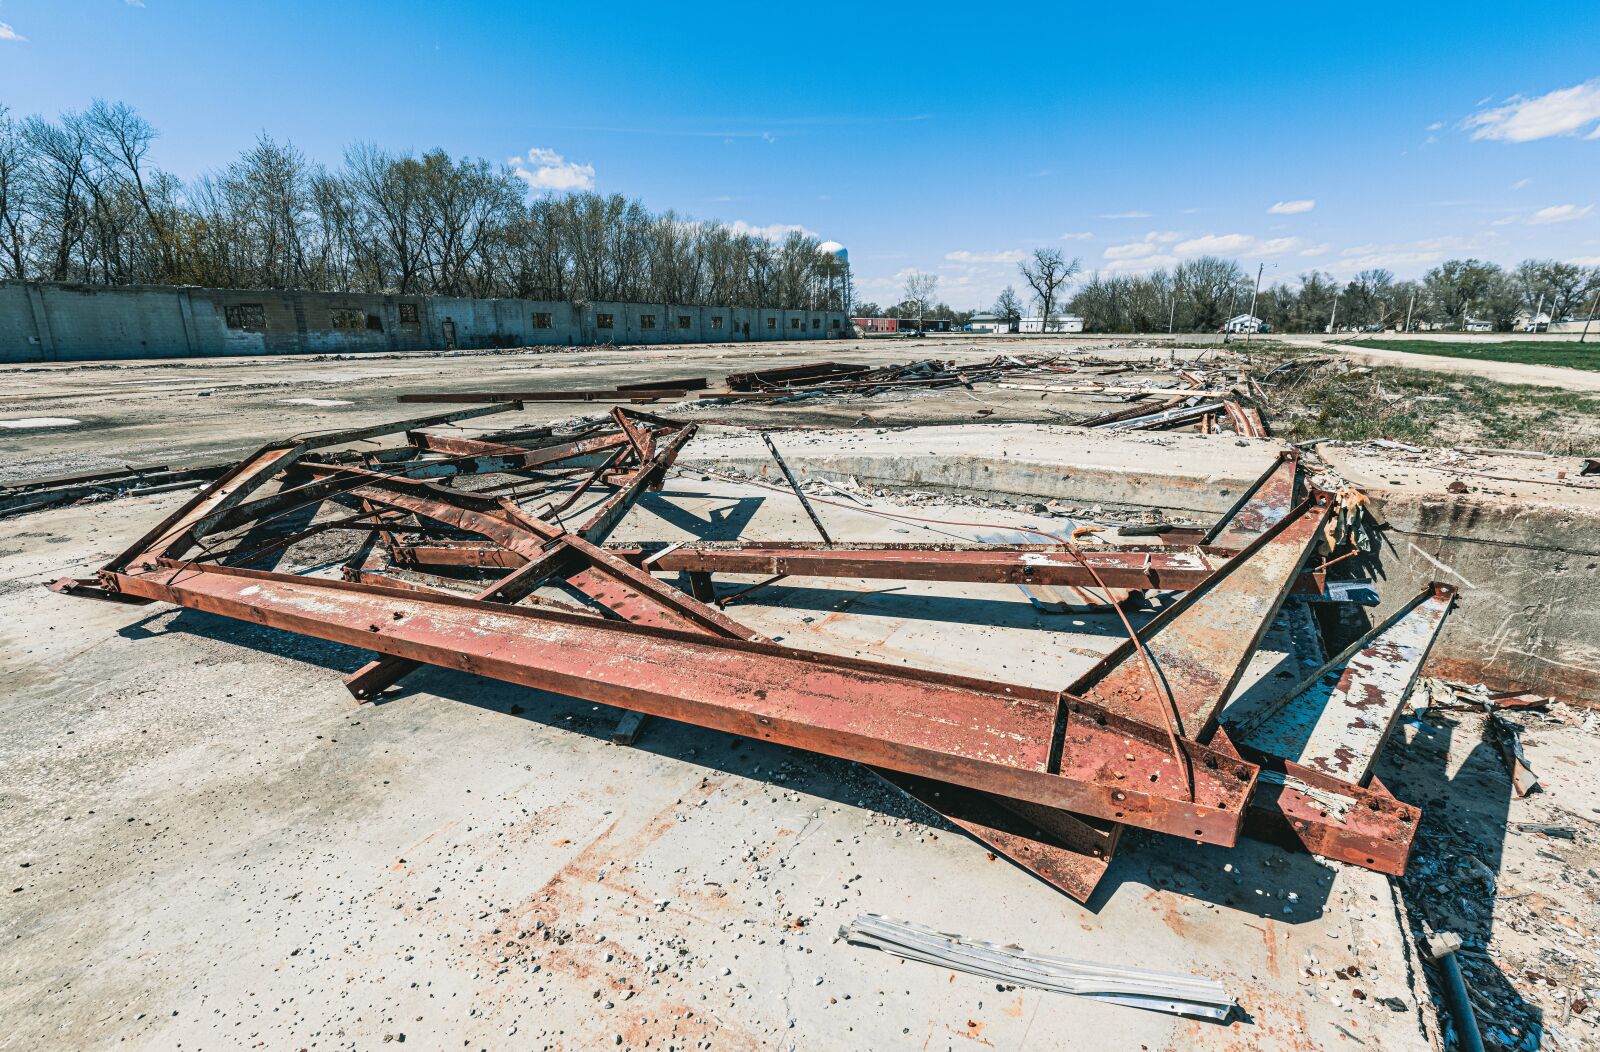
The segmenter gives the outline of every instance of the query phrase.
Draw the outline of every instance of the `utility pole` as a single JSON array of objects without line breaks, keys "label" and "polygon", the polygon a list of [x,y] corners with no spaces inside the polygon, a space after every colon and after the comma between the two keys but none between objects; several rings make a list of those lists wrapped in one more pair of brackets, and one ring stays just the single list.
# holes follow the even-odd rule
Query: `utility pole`
[{"label": "utility pole", "polygon": [[[1259,328],[1259,324],[1254,321],[1260,284],[1264,267],[1264,261],[1258,264],[1258,272],[1250,304],[1249,315],[1255,328]],[[1247,342],[1250,340],[1253,333],[1247,329]]]},{"label": "utility pole", "polygon": [[1541,293],[1537,302],[1535,311],[1531,319],[1529,332],[1538,333],[1538,318],[1542,310],[1542,305],[1544,294]]},{"label": "utility pole", "polygon": [[1330,317],[1329,328],[1330,335],[1337,335],[1336,323],[1337,311],[1340,294],[1336,292]]},{"label": "utility pole", "polygon": [[1404,332],[1409,334],[1411,330],[1411,323],[1415,297],[1414,290],[1409,297]]},{"label": "utility pole", "polygon": [[1172,290],[1169,294],[1169,335],[1172,335],[1174,331],[1175,311],[1177,288],[1175,283]]},{"label": "utility pole", "polygon": [[1595,297],[1591,301],[1590,308],[1586,319],[1584,328],[1581,333],[1579,343],[1585,342],[1591,324],[1594,318],[1596,307],[1600,305],[1600,290],[1597,290]]}]

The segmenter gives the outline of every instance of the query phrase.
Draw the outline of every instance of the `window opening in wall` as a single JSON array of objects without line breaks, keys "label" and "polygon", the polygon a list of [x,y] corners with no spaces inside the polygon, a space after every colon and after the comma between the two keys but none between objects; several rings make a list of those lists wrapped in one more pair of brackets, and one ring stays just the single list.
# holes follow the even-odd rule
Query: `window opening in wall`
[{"label": "window opening in wall", "polygon": [[821,329],[821,318],[811,318],[813,332]]},{"label": "window opening in wall", "polygon": [[715,330],[719,330],[723,328],[724,319],[720,316],[714,316],[711,320],[711,327]]},{"label": "window opening in wall", "polygon": [[596,328],[609,330],[613,328],[613,315],[609,313],[596,313]]},{"label": "window opening in wall", "polygon": [[231,304],[224,307],[226,327],[230,329],[250,330],[259,331],[265,329],[264,304]]},{"label": "window opening in wall", "polygon": [[366,326],[367,330],[380,332],[384,331],[383,321],[380,315],[376,314],[368,314],[366,317]]},{"label": "window opening in wall", "polygon": [[366,317],[365,312],[358,308],[331,308],[330,315],[332,328],[339,330],[355,330],[364,328],[366,324]]},{"label": "window opening in wall", "polygon": [[777,321],[776,317],[769,316],[766,320],[768,330],[775,330],[777,327]]},{"label": "window opening in wall", "polygon": [[832,329],[837,330],[841,330],[841,321],[837,318],[833,318],[831,325]]},{"label": "window opening in wall", "polygon": [[685,330],[691,328],[691,316],[687,315],[677,315],[677,328]]},{"label": "window opening in wall", "polygon": [[552,314],[548,312],[533,312],[533,327],[539,329],[548,329],[552,327]]},{"label": "window opening in wall", "polygon": [[641,329],[654,329],[656,326],[656,316],[653,314],[642,314],[640,317],[640,325]]},{"label": "window opening in wall", "polygon": [[414,325],[419,324],[419,308],[417,303],[399,303],[398,308],[399,322],[404,325]]},{"label": "window opening in wall", "polygon": [[798,318],[791,318],[791,329],[799,329],[801,320]]}]

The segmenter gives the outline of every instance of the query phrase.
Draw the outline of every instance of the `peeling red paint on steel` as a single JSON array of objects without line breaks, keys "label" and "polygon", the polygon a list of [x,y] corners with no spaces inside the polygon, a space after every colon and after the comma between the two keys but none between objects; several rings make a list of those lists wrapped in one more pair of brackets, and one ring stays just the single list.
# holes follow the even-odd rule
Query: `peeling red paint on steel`
[{"label": "peeling red paint on steel", "polygon": [[1284,758],[1356,786],[1367,784],[1378,754],[1388,738],[1456,599],[1453,587],[1434,582],[1391,618],[1288,692],[1279,704],[1266,709],[1234,735],[1258,751]]}]

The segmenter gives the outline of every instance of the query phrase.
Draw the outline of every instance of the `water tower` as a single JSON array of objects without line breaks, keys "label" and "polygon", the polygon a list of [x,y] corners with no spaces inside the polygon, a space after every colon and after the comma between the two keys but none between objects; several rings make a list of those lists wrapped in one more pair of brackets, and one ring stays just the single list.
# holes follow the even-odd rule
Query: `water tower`
[{"label": "water tower", "polygon": [[817,247],[819,252],[832,258],[827,269],[829,279],[830,291],[833,295],[833,304],[839,309],[849,311],[851,303],[850,273],[848,259],[848,251],[841,243],[830,240],[822,243]]}]

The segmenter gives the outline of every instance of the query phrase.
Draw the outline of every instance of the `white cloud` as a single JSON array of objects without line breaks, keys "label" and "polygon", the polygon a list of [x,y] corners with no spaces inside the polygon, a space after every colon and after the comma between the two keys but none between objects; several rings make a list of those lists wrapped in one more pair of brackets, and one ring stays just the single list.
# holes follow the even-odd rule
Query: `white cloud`
[{"label": "white cloud", "polygon": [[1569,87],[1530,98],[1515,96],[1502,105],[1482,110],[1467,117],[1462,123],[1475,140],[1487,139],[1509,142],[1525,142],[1558,136],[1575,135],[1590,125],[1595,126],[1585,138],[1600,139],[1600,78]]},{"label": "white cloud", "polygon": [[1381,268],[1396,270],[1419,270],[1436,264],[1448,257],[1470,254],[1480,247],[1479,242],[1454,236],[1399,243],[1358,245],[1340,251],[1340,266],[1352,274],[1364,269]]},{"label": "white cloud", "polygon": [[1511,185],[1511,190],[1519,190],[1525,188],[1533,183],[1532,178],[1524,178],[1517,181]]},{"label": "white cloud", "polygon": [[1219,235],[1211,234],[1190,238],[1173,231],[1151,231],[1142,240],[1107,247],[1102,254],[1108,262],[1105,269],[1112,272],[1125,271],[1141,272],[1174,265],[1186,259],[1202,255],[1217,255],[1254,258],[1281,256],[1304,248],[1303,255],[1322,255],[1330,249],[1326,244],[1307,248],[1303,239],[1292,237],[1263,239],[1252,235],[1237,233]]},{"label": "white cloud", "polygon": [[1127,211],[1117,213],[1103,214],[1097,217],[1103,219],[1133,219],[1150,218],[1152,213],[1141,211]]},{"label": "white cloud", "polygon": [[1431,132],[1441,130],[1444,126],[1443,122],[1436,121],[1427,126],[1427,130]]},{"label": "white cloud", "polygon": [[1295,254],[1303,258],[1308,258],[1325,255],[1331,250],[1331,245],[1324,243],[1302,249]]},{"label": "white cloud", "polygon": [[1308,212],[1314,209],[1316,203],[1314,199],[1298,199],[1292,200],[1280,201],[1274,204],[1267,210],[1270,214],[1285,215],[1293,215]]},{"label": "white cloud", "polygon": [[1158,247],[1168,245],[1180,239],[1182,235],[1176,232],[1150,231],[1141,241],[1119,245],[1108,246],[1103,253],[1105,259],[1126,261],[1146,258],[1155,253]]},{"label": "white cloud", "polygon": [[776,242],[783,240],[789,233],[798,232],[810,237],[817,237],[817,233],[799,224],[786,224],[776,223],[763,226],[756,226],[737,219],[730,226],[735,234],[755,236]]},{"label": "white cloud", "polygon": [[1588,256],[1586,257],[1575,257],[1567,260],[1568,263],[1580,266],[1600,266],[1600,256]]},{"label": "white cloud", "polygon": [[595,170],[592,165],[569,162],[562,155],[551,149],[533,147],[528,150],[526,156],[510,158],[508,162],[512,167],[515,175],[524,180],[532,189],[546,191],[564,191],[593,190]]},{"label": "white cloud", "polygon": [[1079,241],[1092,239],[1094,236],[1092,232],[1083,231],[1085,232],[1072,232],[1061,234],[1061,240],[1077,240]]},{"label": "white cloud", "polygon": [[1220,255],[1241,254],[1256,256],[1280,255],[1298,248],[1302,243],[1300,239],[1292,237],[1276,238],[1263,240],[1247,234],[1235,233],[1223,235],[1209,234],[1177,243],[1174,250],[1179,256],[1222,254]]},{"label": "white cloud", "polygon": [[125,0],[127,6],[143,9],[146,6],[144,0]]},{"label": "white cloud", "polygon": [[1108,246],[1104,251],[1103,256],[1110,260],[1134,259],[1149,255],[1155,252],[1155,245],[1145,242],[1139,242],[1122,245]]},{"label": "white cloud", "polygon": [[966,263],[1010,264],[1017,263],[1023,259],[1024,255],[1023,250],[1005,250],[990,252],[973,252],[962,250],[947,253],[944,258],[948,261]]},{"label": "white cloud", "polygon": [[27,38],[17,33],[12,26],[4,22],[0,22],[0,41],[26,42]]},{"label": "white cloud", "polygon": [[1579,206],[1572,204],[1564,204],[1539,209],[1530,215],[1527,220],[1530,224],[1541,225],[1574,221],[1588,217],[1595,212],[1595,205]]},{"label": "white cloud", "polygon": [[1123,272],[1144,273],[1160,268],[1169,268],[1181,262],[1181,258],[1166,252],[1159,252],[1134,258],[1113,259],[1104,269],[1108,272]]}]

